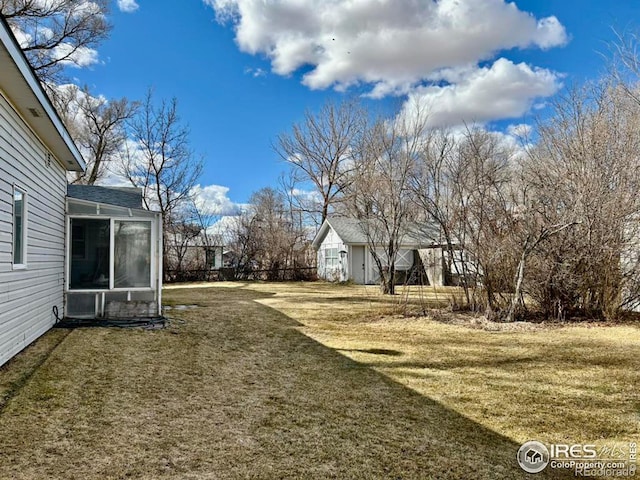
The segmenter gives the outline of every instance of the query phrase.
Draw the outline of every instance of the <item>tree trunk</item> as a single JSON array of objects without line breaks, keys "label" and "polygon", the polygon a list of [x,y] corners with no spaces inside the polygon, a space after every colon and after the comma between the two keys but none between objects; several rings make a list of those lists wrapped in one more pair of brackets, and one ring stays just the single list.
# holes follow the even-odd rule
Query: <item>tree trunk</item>
[{"label": "tree trunk", "polygon": [[515,286],[513,295],[510,304],[508,312],[505,319],[506,322],[513,322],[514,320],[515,312],[517,307],[520,302],[520,298],[524,276],[525,265],[527,254],[526,249],[522,253],[521,258],[519,262],[515,282]]}]

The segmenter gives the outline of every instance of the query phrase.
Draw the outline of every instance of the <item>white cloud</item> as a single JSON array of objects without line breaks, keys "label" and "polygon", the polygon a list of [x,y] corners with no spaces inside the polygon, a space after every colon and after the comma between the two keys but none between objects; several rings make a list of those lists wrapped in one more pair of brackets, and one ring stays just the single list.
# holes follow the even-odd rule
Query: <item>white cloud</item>
[{"label": "white cloud", "polygon": [[[520,117],[530,109],[537,98],[550,96],[557,92],[561,85],[559,75],[546,69],[536,68],[523,63],[515,64],[509,60],[500,58],[489,67],[474,68],[456,72],[456,83],[450,83],[443,86],[435,85],[415,88],[409,95],[409,100],[405,105],[405,113],[410,113],[411,106],[418,105],[429,113],[428,124],[432,126],[451,126],[463,123],[482,123],[499,119]],[[442,80],[451,80],[454,74],[442,75],[448,77]]]},{"label": "white cloud", "polygon": [[570,40],[564,27],[555,16],[539,18],[518,8],[515,3],[502,0],[351,0],[272,0],[202,0],[214,8],[219,21],[231,23],[235,29],[237,43],[241,51],[267,57],[275,74],[287,76],[305,67],[302,82],[311,89],[333,88],[342,91],[357,85],[370,87],[368,97],[379,98],[394,95],[420,97],[424,100],[438,100],[433,115],[434,122],[447,124],[517,117],[537,104],[538,100],[555,93],[560,86],[559,74],[530,65],[513,63],[505,58],[512,49],[536,48],[544,50],[564,45]]},{"label": "white cloud", "polygon": [[217,185],[210,185],[204,186],[196,185],[191,192],[195,199],[195,203],[199,210],[209,215],[231,216],[240,214],[240,205],[234,203],[227,195],[229,191],[228,187]]},{"label": "white cloud", "polygon": [[33,39],[33,36],[26,32],[25,32],[15,25],[11,25],[11,30],[17,41],[19,46],[22,48],[27,48],[31,43]]},{"label": "white cloud", "polygon": [[313,67],[304,77],[303,82],[312,89],[335,87],[342,88],[361,83],[371,84],[381,92],[421,81],[432,72],[444,68],[461,66],[492,58],[497,52],[514,48],[536,47],[545,49],[564,44],[567,40],[565,29],[555,17],[538,19],[503,0],[477,0],[404,1],[400,9],[397,0],[363,0],[346,2],[338,0],[283,0],[268,2],[256,0],[204,0],[215,9],[219,19],[233,22],[236,29],[236,40],[241,50],[253,54],[265,54],[271,61],[273,70],[280,75],[288,75],[305,65]]},{"label": "white cloud", "polygon": [[266,76],[268,72],[261,68],[257,67],[257,68],[256,68],[249,67],[245,68],[244,73],[250,75],[255,78],[262,77]]},{"label": "white cloud", "polygon": [[122,11],[126,13],[130,13],[134,12],[138,10],[139,6],[136,1],[137,0],[118,0],[117,2],[118,8]]},{"label": "white cloud", "polygon": [[73,45],[66,43],[62,43],[55,47],[52,52],[52,57],[57,60],[66,65],[78,68],[89,66],[98,63],[99,59],[97,50],[86,47],[74,47]]}]

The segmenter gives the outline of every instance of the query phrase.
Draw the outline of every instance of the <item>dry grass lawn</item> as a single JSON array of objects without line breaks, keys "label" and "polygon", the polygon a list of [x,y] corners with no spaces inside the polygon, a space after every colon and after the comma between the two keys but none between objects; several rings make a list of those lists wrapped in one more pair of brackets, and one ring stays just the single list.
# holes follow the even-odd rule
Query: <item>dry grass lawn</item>
[{"label": "dry grass lawn", "polygon": [[413,291],[389,299],[379,294],[376,287],[317,284],[253,284],[248,288],[276,294],[260,301],[303,323],[301,331],[322,343],[412,389],[520,443],[533,438],[548,443],[607,443],[639,441],[640,435],[640,325],[567,324],[497,324],[465,316],[431,312],[431,316],[412,317],[404,315],[406,303],[415,310],[424,305],[440,303],[453,295],[452,289]]},{"label": "dry grass lawn", "polygon": [[[589,328],[579,327],[500,332],[395,315],[401,295],[390,301],[363,287],[316,284],[254,284],[217,284],[203,288],[170,289],[165,293],[168,304],[199,304],[198,308],[173,312],[171,328],[155,331],[106,329],[54,330],[0,370],[0,479],[154,479],[299,478],[508,479],[527,478],[514,461],[520,442],[532,438],[548,441],[638,438],[638,329],[634,327]],[[409,302],[420,303],[421,294],[412,291]]]}]

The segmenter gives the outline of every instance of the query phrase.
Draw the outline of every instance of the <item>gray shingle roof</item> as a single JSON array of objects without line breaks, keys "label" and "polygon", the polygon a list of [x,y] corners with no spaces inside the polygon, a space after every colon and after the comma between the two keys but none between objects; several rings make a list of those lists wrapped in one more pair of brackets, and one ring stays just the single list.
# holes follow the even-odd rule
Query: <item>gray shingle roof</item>
[{"label": "gray shingle roof", "polygon": [[[330,217],[325,220],[336,232],[345,244],[367,244],[367,236],[362,221],[349,217]],[[431,223],[415,223],[407,227],[402,237],[402,245],[417,247],[425,247],[431,245],[440,243],[439,227]]]},{"label": "gray shingle roof", "polygon": [[113,205],[128,208],[139,209],[143,209],[142,193],[141,189],[130,187],[107,187],[92,185],[68,185],[67,190],[68,197],[83,200],[104,204]]},{"label": "gray shingle roof", "polygon": [[327,221],[345,243],[352,244],[362,244],[367,243],[367,237],[364,230],[361,227],[361,222],[354,218],[340,217],[328,217]]}]

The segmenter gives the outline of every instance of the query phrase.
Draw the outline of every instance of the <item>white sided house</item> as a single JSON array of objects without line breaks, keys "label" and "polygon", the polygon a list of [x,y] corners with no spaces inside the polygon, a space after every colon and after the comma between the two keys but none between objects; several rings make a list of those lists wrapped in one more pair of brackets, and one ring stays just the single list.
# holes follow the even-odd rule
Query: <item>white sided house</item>
[{"label": "white sided house", "polygon": [[45,332],[55,323],[54,305],[62,315],[64,303],[65,265],[65,205],[68,171],[82,171],[86,165],[27,61],[4,18],[0,17],[0,366]]},{"label": "white sided house", "polygon": [[[313,245],[317,252],[317,277],[330,281],[352,281],[357,284],[379,284],[380,277],[377,266],[371,253],[371,246],[361,222],[357,219],[345,217],[328,217],[321,226],[313,241]],[[412,271],[424,276],[429,284],[440,286],[445,284],[443,254],[443,247],[434,239],[435,235],[422,232],[403,235],[399,248],[395,264],[398,280],[405,281],[409,278]],[[378,248],[380,258],[384,259],[381,244]]]},{"label": "white sided house", "polygon": [[110,318],[159,316],[161,307],[162,235],[160,214],[143,210],[141,193],[137,190],[88,186],[70,186],[67,193],[67,172],[84,170],[86,164],[30,66],[4,18],[0,14],[0,366],[52,327],[60,317]]}]

